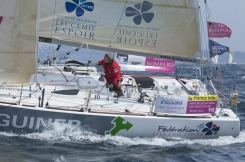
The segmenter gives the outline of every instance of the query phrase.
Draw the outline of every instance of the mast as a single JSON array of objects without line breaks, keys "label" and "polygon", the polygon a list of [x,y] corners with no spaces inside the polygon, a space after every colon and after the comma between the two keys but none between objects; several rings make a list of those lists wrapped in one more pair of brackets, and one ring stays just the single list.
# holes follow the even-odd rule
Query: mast
[{"label": "mast", "polygon": [[[212,47],[214,42],[214,44],[217,42],[211,41],[213,43],[210,43],[210,39],[209,41],[208,39],[209,43],[208,49],[209,53],[209,60],[211,57],[211,61],[209,61],[215,65],[216,76],[217,75],[219,82],[220,94],[222,98],[221,100],[222,102],[223,107],[225,107],[227,106],[226,101],[225,94],[224,96],[224,91],[223,87],[222,80],[221,72],[219,67],[218,62],[219,53],[216,53],[215,53],[214,57],[213,55]],[[209,31],[209,27],[212,28],[212,23],[214,23],[210,21],[211,14],[207,4],[207,2],[208,1],[204,0],[206,11],[206,20],[207,26],[208,38],[222,38],[223,36],[221,37],[216,35],[215,30],[214,32],[212,31],[210,35]],[[207,77],[207,81],[208,79],[215,92],[218,96],[218,93],[214,86],[213,85],[211,80],[212,78]],[[219,32],[218,34],[220,34]],[[210,47],[211,44],[211,48]],[[218,52],[218,48],[217,51]],[[213,69],[212,70],[213,72]]]}]

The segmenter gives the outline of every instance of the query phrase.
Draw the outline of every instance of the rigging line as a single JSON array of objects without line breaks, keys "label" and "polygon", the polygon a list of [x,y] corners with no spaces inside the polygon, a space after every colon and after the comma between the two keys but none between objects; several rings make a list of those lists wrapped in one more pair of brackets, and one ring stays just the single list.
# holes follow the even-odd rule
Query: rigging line
[{"label": "rigging line", "polygon": [[225,93],[223,88],[223,84],[221,83],[223,83],[222,79],[222,75],[219,67],[217,65],[216,71],[219,81],[219,85],[221,94],[222,96],[222,101],[224,105],[225,106],[226,106],[226,102]]},{"label": "rigging line", "polygon": [[[224,95],[218,90],[215,91],[218,92],[214,94],[219,95],[217,94],[221,95],[226,101],[227,99],[228,98]],[[213,86],[209,83],[208,84],[209,86]]]},{"label": "rigging line", "polygon": [[[53,35],[53,31],[52,33],[54,26],[54,21],[55,23],[54,18],[56,13],[55,10],[56,12],[57,0],[55,0],[54,8],[52,20],[53,20],[52,23],[52,29],[51,27],[52,30],[50,31],[51,41],[52,39]],[[50,45],[49,46],[49,50],[48,57],[50,54]],[[51,44],[52,40],[51,42],[49,44]],[[40,0],[40,1],[41,1],[42,0]]]},{"label": "rigging line", "polygon": [[[52,93],[49,98],[48,98],[46,102],[46,107],[45,105],[46,109],[49,105],[49,102],[54,93]],[[55,92],[56,88],[56,86],[54,90]]]},{"label": "rigging line", "polygon": [[[57,0],[55,0],[55,5],[53,15],[53,19],[52,17],[53,21],[52,25],[52,29],[50,32],[51,38],[52,40],[53,35],[52,31],[53,31],[54,23],[55,12],[56,8]],[[44,87],[46,86],[47,76],[48,75],[46,75],[45,74]],[[49,57],[50,55],[50,47],[51,43],[50,41],[49,47],[48,58],[51,58]],[[48,73],[47,72],[48,67],[46,67],[46,74]],[[38,0],[40,1],[42,0]],[[51,60],[50,59],[50,61],[51,61]]]},{"label": "rigging line", "polygon": [[52,29],[50,35],[51,33],[51,40],[52,38],[53,34],[52,30],[53,32],[54,23],[54,19],[56,12],[55,13],[56,10],[57,0],[55,0],[55,5],[53,14],[53,18]]},{"label": "rigging line", "polygon": [[211,17],[211,12],[206,1],[206,0],[205,1],[205,10],[206,16],[206,20],[209,21]]},{"label": "rigging line", "polygon": [[69,80],[67,78],[60,69],[53,65],[50,65],[53,67],[57,69],[63,76],[66,80],[67,83]]},{"label": "rigging line", "polygon": [[[26,97],[22,97],[20,101],[22,101],[28,98],[30,98],[30,96],[24,96]],[[40,91],[35,91],[33,92],[28,94],[31,95],[32,95],[39,92]],[[39,89],[39,88],[38,87],[38,89]]]},{"label": "rigging line", "polygon": [[[208,5],[206,0],[204,0],[205,6],[205,11],[206,21],[206,25],[207,29],[206,32],[208,32],[208,29],[207,22],[209,22],[211,17],[211,12]],[[208,38],[206,34],[204,34],[204,39],[205,41],[204,40],[205,45],[205,49],[207,49],[208,62],[207,65],[210,64],[210,54],[209,43],[208,45],[206,40],[208,40]],[[209,68],[207,68],[207,71],[210,75],[212,72],[213,71]],[[203,33],[205,33],[204,23],[203,25],[202,23],[202,27]],[[201,22],[205,22],[203,20],[202,18],[202,14],[200,12],[200,17],[202,20]]]},{"label": "rigging line", "polygon": [[67,83],[71,82],[77,78],[72,78],[74,79],[69,80],[65,83],[64,83],[60,85],[65,85]]},{"label": "rigging line", "polygon": [[[42,88],[46,86],[42,86],[40,85],[38,86],[37,85],[34,87],[34,91],[32,91],[31,93],[29,93],[32,96],[33,94],[38,93],[41,91]],[[21,98],[21,101],[25,100],[25,99],[30,98],[30,96],[26,96],[27,97]],[[37,90],[35,91],[35,89]],[[37,89],[36,88],[37,88]],[[39,91],[38,91],[39,90]]]},{"label": "rigging line", "polygon": [[[206,0],[205,1],[205,12],[206,16],[205,14],[206,18],[206,25],[208,21],[209,22],[210,22],[211,14],[211,12],[207,3]],[[206,46],[208,50],[208,55],[209,57],[208,58],[210,59],[210,54],[209,50],[210,52],[209,45],[206,45]],[[205,40],[207,40],[206,37]],[[207,31],[208,33],[208,28]]]},{"label": "rigging line", "polygon": [[[201,12],[199,12],[199,16],[200,22],[199,20],[200,24],[200,38],[201,44],[200,42],[201,48],[202,57],[204,57],[203,52],[204,54],[204,47],[207,49],[208,49],[208,46],[206,41],[207,39],[205,34],[204,23],[203,25],[204,20],[203,22],[203,17]],[[201,78],[203,78],[204,74],[204,69],[203,65],[205,61],[202,59],[202,61],[200,63],[202,68],[201,71]],[[202,37],[203,37],[205,41],[202,41]],[[204,46],[203,48],[202,43],[203,42],[204,42]],[[207,56],[209,56],[208,54]]]},{"label": "rigging line", "polygon": [[[132,111],[131,112],[135,113],[136,111],[143,107],[143,105],[141,105],[137,107]],[[133,104],[132,106],[128,109],[132,108]],[[130,105],[129,104],[129,106],[130,106]]]},{"label": "rigging line", "polygon": [[125,2],[125,4],[123,10],[123,12],[122,12],[119,20],[116,27],[110,40],[107,47],[106,47],[104,51],[108,50],[106,49],[109,48],[113,38],[115,34],[121,20],[124,12],[127,4],[128,2],[128,0]]},{"label": "rigging line", "polygon": [[[182,69],[182,66],[180,66],[180,68],[178,69],[180,69],[178,74],[177,77],[178,79],[181,74],[183,68]],[[183,65],[184,68],[185,65],[185,62],[184,61],[182,65]]]}]

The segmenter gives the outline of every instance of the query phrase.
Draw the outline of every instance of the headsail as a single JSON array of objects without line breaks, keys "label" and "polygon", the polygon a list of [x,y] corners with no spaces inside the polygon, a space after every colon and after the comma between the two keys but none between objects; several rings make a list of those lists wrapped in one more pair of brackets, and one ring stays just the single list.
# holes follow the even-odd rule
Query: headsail
[{"label": "headsail", "polygon": [[2,0],[0,3],[0,15],[3,19],[0,25],[0,76],[0,84],[13,84],[24,83],[28,82],[31,75],[35,72],[36,68],[36,53],[35,55],[36,47],[36,29],[37,9],[38,7],[37,0]]},{"label": "headsail", "polygon": [[39,33],[41,37],[47,38],[51,38],[53,43],[80,46],[82,44],[87,44],[90,49],[95,49],[104,50],[122,53],[129,53],[135,55],[158,57],[163,56],[184,57],[193,58],[199,51],[199,44],[198,5],[196,0],[121,0],[110,1],[106,0],[87,1],[71,0],[58,0],[54,1],[46,0],[41,0],[41,6],[42,10],[40,16],[40,29]]}]

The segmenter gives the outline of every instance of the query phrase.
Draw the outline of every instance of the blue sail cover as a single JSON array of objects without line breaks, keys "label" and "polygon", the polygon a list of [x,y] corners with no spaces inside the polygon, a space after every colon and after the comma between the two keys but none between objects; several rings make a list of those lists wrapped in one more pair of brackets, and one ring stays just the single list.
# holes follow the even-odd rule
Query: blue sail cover
[{"label": "blue sail cover", "polygon": [[225,53],[225,52],[229,52],[229,47],[221,45],[218,43],[209,39],[209,43],[210,57],[211,58],[217,55],[221,55]]}]

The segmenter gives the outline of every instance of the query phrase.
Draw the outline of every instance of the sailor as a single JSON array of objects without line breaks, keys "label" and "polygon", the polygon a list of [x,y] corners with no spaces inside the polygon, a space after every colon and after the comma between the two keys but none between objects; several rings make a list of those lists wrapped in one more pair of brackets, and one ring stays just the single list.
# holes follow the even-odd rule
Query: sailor
[{"label": "sailor", "polygon": [[114,93],[118,94],[113,97],[119,97],[124,96],[121,87],[122,87],[121,82],[121,69],[118,63],[113,59],[113,55],[109,53],[108,53],[104,55],[104,59],[97,62],[97,65],[99,65],[103,66],[105,75],[105,78],[107,82],[107,85],[112,85],[112,89],[111,87],[110,90],[116,92]]}]

